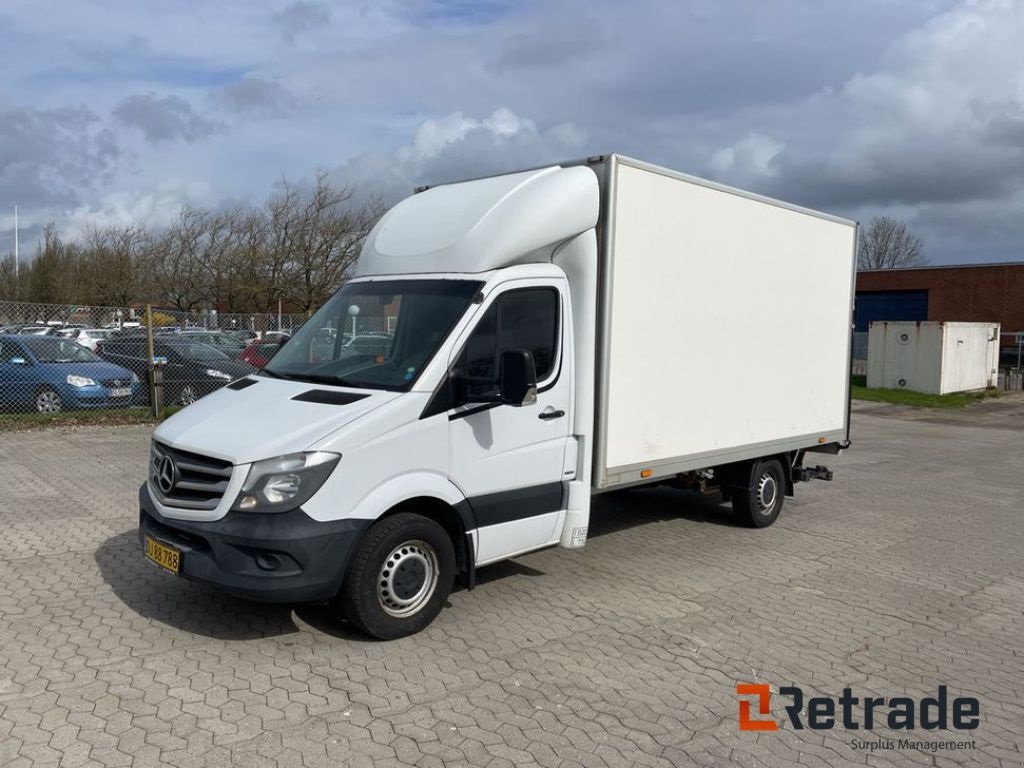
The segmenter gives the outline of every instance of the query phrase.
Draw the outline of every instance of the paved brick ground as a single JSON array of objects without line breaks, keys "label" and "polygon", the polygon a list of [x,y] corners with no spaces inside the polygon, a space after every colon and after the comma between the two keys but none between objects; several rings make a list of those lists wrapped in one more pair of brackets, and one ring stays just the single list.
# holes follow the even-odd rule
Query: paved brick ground
[{"label": "paved brick ground", "polygon": [[[419,636],[387,644],[366,642],[323,609],[289,609],[248,604],[162,574],[142,561],[136,546],[134,494],[144,468],[148,430],[129,427],[0,435],[0,766],[373,766],[830,765],[1021,765],[1024,676],[1024,580],[1021,576],[1024,404],[1018,401],[977,407],[958,416],[932,416],[875,406],[861,408],[855,419],[857,448],[835,462],[837,481],[803,486],[776,526],[761,532],[736,527],[720,504],[666,490],[637,491],[599,500],[593,519],[594,535],[584,552],[546,551],[487,569],[474,593],[457,592],[437,623]],[[865,731],[737,732],[736,682],[797,683],[810,692],[838,694],[846,684],[862,695],[930,694],[940,682],[981,699],[983,720],[973,752],[857,751],[849,743]],[[925,732],[924,737],[950,741],[951,732]]]}]

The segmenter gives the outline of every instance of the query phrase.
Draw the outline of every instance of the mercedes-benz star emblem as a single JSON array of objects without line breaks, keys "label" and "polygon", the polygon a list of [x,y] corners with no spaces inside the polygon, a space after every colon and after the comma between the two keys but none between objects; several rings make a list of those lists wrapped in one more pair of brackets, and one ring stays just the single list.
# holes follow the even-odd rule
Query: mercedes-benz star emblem
[{"label": "mercedes-benz star emblem", "polygon": [[164,494],[168,493],[173,489],[175,482],[175,466],[171,457],[165,456],[160,463],[157,478],[157,483],[160,489]]}]

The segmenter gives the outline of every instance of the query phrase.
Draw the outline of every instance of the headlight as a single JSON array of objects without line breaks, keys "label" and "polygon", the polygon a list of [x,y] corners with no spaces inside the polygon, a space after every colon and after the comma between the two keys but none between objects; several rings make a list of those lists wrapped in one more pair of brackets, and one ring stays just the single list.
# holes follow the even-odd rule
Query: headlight
[{"label": "headlight", "polygon": [[204,372],[209,376],[215,378],[231,381],[233,377],[229,374],[216,369],[208,369]]},{"label": "headlight", "polygon": [[69,375],[66,377],[66,381],[70,386],[78,387],[95,386],[96,382],[91,378],[75,375]]},{"label": "headlight", "polygon": [[233,507],[236,511],[261,512],[277,512],[293,509],[308,501],[327,479],[341,458],[339,454],[324,452],[308,452],[288,455],[253,463]]}]

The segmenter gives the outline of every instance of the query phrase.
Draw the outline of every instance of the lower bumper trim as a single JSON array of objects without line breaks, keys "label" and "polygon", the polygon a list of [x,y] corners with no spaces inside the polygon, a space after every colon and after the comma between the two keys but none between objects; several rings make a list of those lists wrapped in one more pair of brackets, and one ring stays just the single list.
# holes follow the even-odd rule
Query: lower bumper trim
[{"label": "lower bumper trim", "polygon": [[184,521],[164,517],[157,512],[145,483],[139,490],[139,537],[142,548],[147,535],[182,552],[180,576],[208,584],[236,596],[260,602],[287,603],[323,602],[338,593],[353,546],[372,520],[351,519],[323,522],[313,520],[301,509],[272,514],[230,512],[219,520],[206,522]]}]

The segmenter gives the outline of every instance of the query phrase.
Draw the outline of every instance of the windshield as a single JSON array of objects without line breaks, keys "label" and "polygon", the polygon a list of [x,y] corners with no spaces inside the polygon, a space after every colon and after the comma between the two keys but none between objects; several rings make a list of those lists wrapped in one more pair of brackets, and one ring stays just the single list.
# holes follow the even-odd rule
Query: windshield
[{"label": "windshield", "polygon": [[39,362],[44,363],[89,362],[96,362],[100,360],[93,352],[69,339],[54,337],[32,337],[22,340]]},{"label": "windshield", "polygon": [[408,390],[482,286],[482,281],[425,279],[363,282],[348,283],[310,318],[277,353],[264,369],[266,373],[287,378],[349,386],[403,391]]}]

